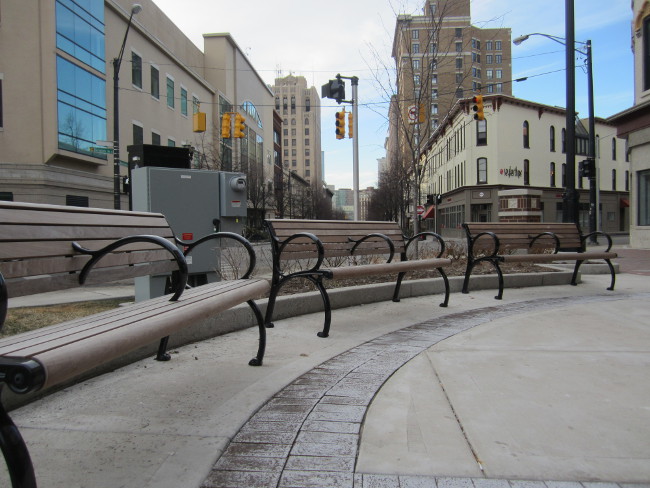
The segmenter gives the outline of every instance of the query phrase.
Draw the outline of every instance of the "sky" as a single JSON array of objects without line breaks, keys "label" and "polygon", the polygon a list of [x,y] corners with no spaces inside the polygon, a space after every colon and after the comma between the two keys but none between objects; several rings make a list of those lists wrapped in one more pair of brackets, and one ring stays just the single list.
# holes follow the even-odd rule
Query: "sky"
[{"label": "sky", "polygon": [[[360,188],[376,185],[378,178],[377,159],[385,156],[384,144],[387,134],[387,109],[386,82],[378,83],[375,74],[395,66],[391,54],[396,15],[405,14],[421,15],[425,0],[330,0],[326,2],[307,0],[248,0],[240,4],[224,0],[153,0],[189,39],[203,50],[203,34],[229,32],[265,82],[272,85],[276,77],[301,74],[320,94],[321,86],[338,74],[359,77],[359,158]],[[592,40],[595,116],[606,118],[633,105],[633,56],[630,46],[632,13],[629,0],[574,0],[575,41]],[[518,46],[513,46],[513,79],[528,78],[513,84],[513,96],[548,105],[566,106],[564,46],[541,36],[534,36]],[[483,28],[512,28],[512,38],[529,33],[542,33],[565,38],[565,2],[560,0],[471,0],[472,25]],[[352,188],[352,139],[336,140],[334,130],[335,112],[342,108],[333,100],[322,99],[321,140],[324,153],[325,182],[338,188]],[[587,117],[587,80],[583,56],[576,57],[576,109],[582,117]],[[346,98],[351,98],[349,81],[346,85]]]}]

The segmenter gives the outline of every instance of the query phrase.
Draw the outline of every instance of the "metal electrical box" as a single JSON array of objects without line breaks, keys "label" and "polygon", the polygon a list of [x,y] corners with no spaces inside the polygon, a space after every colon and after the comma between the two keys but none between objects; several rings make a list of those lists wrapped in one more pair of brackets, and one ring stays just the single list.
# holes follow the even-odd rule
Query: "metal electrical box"
[{"label": "metal electrical box", "polygon": [[220,199],[221,231],[237,232],[240,233],[243,228],[243,220],[247,214],[247,182],[244,174],[235,172],[219,172],[220,190]]},{"label": "metal electrical box", "polygon": [[[232,203],[226,210],[227,214],[224,219],[222,207],[222,188],[224,183],[239,178],[243,180],[243,191],[233,182],[234,188],[227,191],[232,201],[236,200],[234,195],[238,195],[245,217],[247,204],[245,177],[238,173],[227,173],[228,177],[224,177],[222,172],[203,170],[175,169],[149,166],[132,169],[132,194],[133,210],[140,211],[158,212],[164,214],[177,237],[185,241],[193,241],[218,230],[224,230],[241,233],[243,226],[243,218],[230,218]],[[213,240],[194,249],[188,258],[191,285],[197,285],[218,280],[219,252],[220,240]],[[143,278],[136,280],[136,301],[163,295],[166,276],[160,277]]]}]

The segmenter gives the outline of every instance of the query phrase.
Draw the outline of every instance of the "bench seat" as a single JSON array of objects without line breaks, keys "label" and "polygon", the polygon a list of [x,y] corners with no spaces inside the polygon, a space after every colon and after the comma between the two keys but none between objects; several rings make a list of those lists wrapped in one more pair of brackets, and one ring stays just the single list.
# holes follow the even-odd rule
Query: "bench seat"
[{"label": "bench seat", "polygon": [[[331,323],[331,305],[323,279],[339,280],[370,276],[395,274],[396,280],[392,301],[398,302],[401,283],[407,273],[417,270],[437,271],[444,281],[445,297],[441,306],[446,307],[449,299],[449,282],[443,268],[451,265],[451,260],[441,257],[445,251],[445,241],[436,233],[424,232],[410,238],[405,237],[398,223],[377,221],[342,221],[283,219],[268,219],[264,222],[270,233],[273,262],[273,273],[270,293],[265,320],[267,327],[271,327],[275,303],[282,286],[292,279],[308,279],[319,291],[323,301],[325,317],[323,329],[317,334],[321,337],[328,337]],[[436,258],[408,259],[407,252],[410,245],[427,237],[432,237],[437,245]],[[290,266],[300,263],[297,271],[290,271]],[[370,264],[358,264],[361,256]]]},{"label": "bench seat", "polygon": [[[584,261],[595,259],[603,259],[610,269],[611,279],[609,290],[613,290],[615,285],[615,270],[610,260],[617,257],[616,253],[611,251],[612,239],[607,233],[599,232],[583,235],[577,223],[510,222],[471,222],[463,224],[467,240],[467,265],[464,278],[462,293],[469,293],[469,282],[473,267],[482,262],[487,262],[494,266],[498,276],[499,292],[495,299],[502,299],[504,284],[500,263],[548,263],[566,261],[575,261],[571,284],[576,286],[579,269]],[[586,245],[587,239],[595,235],[605,237],[608,243],[606,250],[589,250]]]}]

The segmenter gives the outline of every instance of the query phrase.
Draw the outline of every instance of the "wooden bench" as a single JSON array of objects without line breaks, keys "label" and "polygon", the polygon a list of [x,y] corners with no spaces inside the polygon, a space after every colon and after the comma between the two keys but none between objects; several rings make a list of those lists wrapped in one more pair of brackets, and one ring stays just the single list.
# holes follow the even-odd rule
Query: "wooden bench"
[{"label": "wooden bench", "polygon": [[[301,278],[312,282],[319,291],[323,301],[325,317],[323,330],[317,334],[321,337],[328,337],[331,321],[331,306],[328,294],[322,279],[340,280],[374,275],[397,274],[397,279],[392,300],[398,302],[401,283],[406,273],[417,270],[437,270],[444,280],[445,298],[441,306],[446,307],[449,299],[449,283],[443,268],[451,264],[451,260],[441,257],[445,250],[444,240],[435,233],[425,232],[410,238],[404,236],[399,225],[394,222],[335,221],[271,219],[264,222],[271,236],[273,271],[270,294],[265,319],[268,327],[273,327],[272,320],[276,299],[281,289],[288,281]],[[407,260],[407,251],[412,242],[430,235],[438,241],[439,250],[436,258]],[[303,261],[303,268],[296,271],[286,271],[288,265]],[[360,256],[381,262],[358,264]],[[392,261],[396,255],[401,259]]]},{"label": "wooden bench", "polygon": [[[81,284],[100,283],[148,275],[161,275],[174,272],[175,278],[170,286],[172,295],[152,299],[88,317],[0,339],[0,394],[5,385],[15,393],[24,394],[59,386],[131,351],[160,341],[158,358],[163,360],[168,336],[205,318],[245,302],[249,304],[257,319],[260,338],[257,355],[250,364],[262,364],[265,344],[265,329],[262,315],[253,300],[267,294],[269,289],[268,280],[247,279],[255,265],[255,255],[248,241],[236,234],[216,233],[187,244],[184,253],[179,250],[174,234],[164,216],[160,214],[7,202],[0,202],[0,331],[5,321],[9,298],[75,287]],[[197,246],[212,239],[232,239],[246,248],[250,257],[249,267],[242,279],[223,281],[187,289],[188,268],[185,256]],[[0,400],[0,443],[14,487],[36,487],[34,471],[25,443]]]},{"label": "wooden bench", "polygon": [[[470,276],[474,267],[481,262],[488,262],[494,266],[498,276],[499,292],[495,299],[502,299],[504,284],[500,263],[520,263],[524,262],[547,263],[562,261],[576,261],[571,283],[576,286],[579,268],[586,259],[603,259],[609,267],[611,275],[611,284],[608,290],[613,290],[615,283],[615,270],[610,260],[616,258],[617,254],[611,251],[612,239],[608,234],[601,232],[583,235],[578,225],[574,223],[535,223],[491,222],[489,223],[463,223],[467,239],[467,264],[462,291],[468,294]],[[586,240],[595,234],[604,236],[608,242],[606,251],[587,251]]]}]

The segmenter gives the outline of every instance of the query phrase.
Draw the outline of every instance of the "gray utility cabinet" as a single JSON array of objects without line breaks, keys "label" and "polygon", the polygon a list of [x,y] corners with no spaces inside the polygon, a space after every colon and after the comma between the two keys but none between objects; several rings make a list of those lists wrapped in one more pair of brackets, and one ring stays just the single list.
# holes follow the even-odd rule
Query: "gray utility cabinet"
[{"label": "gray utility cabinet", "polygon": [[[158,212],[164,214],[178,238],[189,242],[218,230],[241,233],[247,206],[246,180],[244,175],[237,173],[227,173],[205,170],[174,169],[148,166],[132,170],[132,192],[133,210],[139,211]],[[200,246],[192,252],[188,260],[191,284],[197,285],[218,280],[219,252],[220,240],[215,240]],[[163,295],[166,276],[155,276],[136,280],[136,301]],[[231,205],[238,205],[234,210]]]}]

